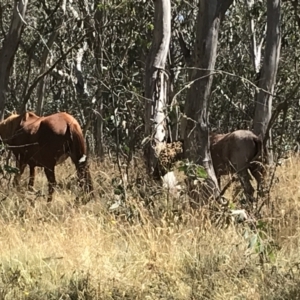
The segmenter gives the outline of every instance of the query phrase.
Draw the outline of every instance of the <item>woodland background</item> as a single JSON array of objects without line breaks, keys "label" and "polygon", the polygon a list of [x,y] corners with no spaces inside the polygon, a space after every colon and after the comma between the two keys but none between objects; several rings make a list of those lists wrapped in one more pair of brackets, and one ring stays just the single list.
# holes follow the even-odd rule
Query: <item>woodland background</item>
[{"label": "woodland background", "polygon": [[[77,117],[85,130],[90,151],[103,158],[105,153],[118,150],[125,158],[135,149],[140,149],[144,134],[144,82],[146,58],[151,45],[153,30],[153,1],[80,1],[76,3],[72,1],[29,1],[24,19],[24,29],[20,36],[20,41],[10,74],[6,98],[6,114],[14,110],[20,111],[26,102],[27,109],[43,114],[49,114],[58,111],[66,111]],[[221,25],[213,84],[210,103],[210,128],[225,132],[241,129],[251,129],[255,106],[255,84],[260,72],[253,67],[250,48],[252,32],[249,27],[249,21],[254,19],[256,40],[261,47],[261,56],[259,67],[263,60],[266,30],[266,1],[254,1],[251,11],[243,1],[234,1]],[[281,116],[275,122],[273,131],[275,147],[280,147],[286,152],[300,140],[299,132],[298,69],[299,18],[297,1],[282,1],[281,25],[282,47],[273,103],[274,109],[281,101],[287,101],[289,108],[283,131]],[[172,34],[167,64],[167,70],[170,75],[171,89],[168,100],[171,104],[174,96],[182,113],[186,97],[188,82],[188,69],[179,43],[182,37],[188,49],[192,50],[195,39],[195,25],[197,13],[197,1],[172,1]],[[0,39],[3,41],[9,30],[14,5],[9,1],[1,1],[1,24]],[[178,118],[172,110],[168,113],[174,130],[178,127]],[[283,138],[279,146],[278,141],[283,132]],[[45,72],[46,76],[39,76]]]}]

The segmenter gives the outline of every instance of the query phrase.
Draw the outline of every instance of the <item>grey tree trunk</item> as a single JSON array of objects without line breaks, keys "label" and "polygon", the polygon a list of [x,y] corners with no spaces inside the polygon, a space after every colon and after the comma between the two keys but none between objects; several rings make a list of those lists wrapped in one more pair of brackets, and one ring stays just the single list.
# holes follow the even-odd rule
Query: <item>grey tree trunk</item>
[{"label": "grey tree trunk", "polygon": [[145,131],[146,137],[149,137],[149,141],[146,146],[145,155],[149,173],[153,174],[160,151],[164,148],[167,136],[166,111],[168,82],[168,77],[165,71],[165,66],[170,43],[171,31],[171,7],[170,0],[155,0],[154,33],[152,44],[146,63],[145,86]]},{"label": "grey tree trunk", "polygon": [[3,47],[0,49],[0,120],[3,120],[6,102],[6,96],[9,79],[10,72],[13,62],[16,51],[17,51],[25,21],[24,20],[27,7],[28,0],[14,0],[14,7],[11,21],[9,30],[7,34],[3,43]]},{"label": "grey tree trunk", "polygon": [[103,105],[102,94],[100,90],[97,92],[96,98],[97,96],[97,105],[96,128],[96,153],[100,160],[101,161],[105,160],[104,159],[104,140],[103,129],[104,125],[103,116]]},{"label": "grey tree trunk", "polygon": [[214,194],[217,195],[219,189],[212,162],[210,153],[208,119],[208,112],[211,88],[213,77],[213,70],[215,65],[217,50],[218,35],[220,23],[232,1],[212,0],[199,0],[199,10],[197,19],[196,38],[192,59],[194,68],[191,72],[190,77],[192,84],[187,96],[185,104],[185,117],[182,125],[184,134],[185,156],[191,160],[203,166],[212,182],[216,188]]},{"label": "grey tree trunk", "polygon": [[[267,0],[267,27],[266,44],[264,56],[264,60],[259,81],[259,87],[260,89],[257,95],[254,119],[254,133],[262,136],[260,137],[265,138],[266,131],[272,114],[272,96],[274,89],[279,61],[281,41],[280,24],[280,0]],[[271,148],[272,144],[271,133],[268,134],[270,138],[267,145],[269,149],[266,159],[268,163],[273,163],[273,152]]]}]

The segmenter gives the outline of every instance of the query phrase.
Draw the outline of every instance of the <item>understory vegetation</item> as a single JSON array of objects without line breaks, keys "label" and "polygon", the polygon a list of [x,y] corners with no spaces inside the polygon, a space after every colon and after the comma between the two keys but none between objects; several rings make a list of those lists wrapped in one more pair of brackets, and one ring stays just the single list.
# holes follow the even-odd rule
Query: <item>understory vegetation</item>
[{"label": "understory vegetation", "polygon": [[[49,204],[43,196],[47,193],[47,182],[42,170],[38,170],[35,186],[36,191],[27,191],[28,174],[23,175],[21,191],[11,187],[9,172],[4,172],[1,179],[0,212],[0,299],[300,299],[300,254],[299,250],[300,236],[299,226],[300,204],[300,192],[297,178],[300,162],[298,157],[289,157],[277,168],[268,203],[263,206],[260,219],[250,216],[245,222],[238,223],[227,213],[208,205],[193,210],[187,205],[188,197],[183,189],[180,195],[174,196],[146,176],[143,165],[137,158],[134,168],[128,170],[127,185],[120,185],[120,171],[114,161],[107,159],[101,163],[94,161],[90,164],[98,197],[84,205],[76,204],[75,198],[78,194],[74,168],[69,161],[57,168],[57,179],[59,183],[53,202]],[[230,207],[240,208],[240,201],[232,196],[238,186],[238,182],[226,192]]]}]

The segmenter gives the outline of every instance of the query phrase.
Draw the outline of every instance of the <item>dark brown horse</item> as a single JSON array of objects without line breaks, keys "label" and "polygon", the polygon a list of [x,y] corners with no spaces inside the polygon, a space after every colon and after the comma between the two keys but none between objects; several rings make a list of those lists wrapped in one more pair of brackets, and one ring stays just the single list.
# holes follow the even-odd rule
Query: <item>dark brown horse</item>
[{"label": "dark brown horse", "polygon": [[210,138],[210,147],[213,164],[217,179],[220,187],[220,177],[223,175],[227,175],[230,173],[237,173],[238,176],[244,187],[246,194],[252,196],[254,192],[254,189],[250,182],[251,177],[248,172],[248,169],[256,180],[258,190],[263,181],[265,170],[262,164],[263,149],[262,140],[252,132],[248,130],[237,130],[227,134],[219,134],[211,133]]},{"label": "dark brown horse", "polygon": [[87,193],[93,190],[87,159],[85,142],[80,125],[74,117],[64,112],[57,113],[44,117],[40,117],[31,112],[27,112],[20,115],[13,114],[0,123],[0,135],[3,141],[14,154],[19,172],[15,177],[14,184],[19,184],[21,176],[25,169],[26,165],[29,165],[30,171],[29,187],[34,186],[35,172],[35,166],[43,167],[49,183],[49,192],[48,201],[52,201],[53,188],[56,184],[55,173],[55,166],[61,163],[70,157],[76,168],[80,185]]}]

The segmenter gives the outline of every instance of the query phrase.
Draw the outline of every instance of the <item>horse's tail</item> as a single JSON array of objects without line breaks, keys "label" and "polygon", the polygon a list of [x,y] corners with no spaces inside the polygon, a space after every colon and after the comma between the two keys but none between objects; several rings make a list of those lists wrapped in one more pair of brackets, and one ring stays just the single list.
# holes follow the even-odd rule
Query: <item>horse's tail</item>
[{"label": "horse's tail", "polygon": [[93,191],[93,187],[92,182],[87,156],[86,145],[84,137],[82,131],[78,123],[68,124],[68,128],[70,132],[70,136],[71,142],[70,144],[71,158],[76,167],[81,186],[84,185],[85,191],[89,193]]},{"label": "horse's tail", "polygon": [[255,161],[253,160],[261,159],[259,160],[263,161],[264,150],[263,147],[263,141],[261,137],[262,136],[254,136],[253,139],[255,144],[256,150],[256,152],[252,160]]},{"label": "horse's tail", "polygon": [[250,163],[251,167],[250,166],[251,171],[260,172],[260,173],[263,178],[266,174],[266,170],[264,165],[266,152],[265,148],[263,144],[263,139],[260,137],[262,136],[254,136],[253,138],[255,145],[256,149],[256,153]]}]

